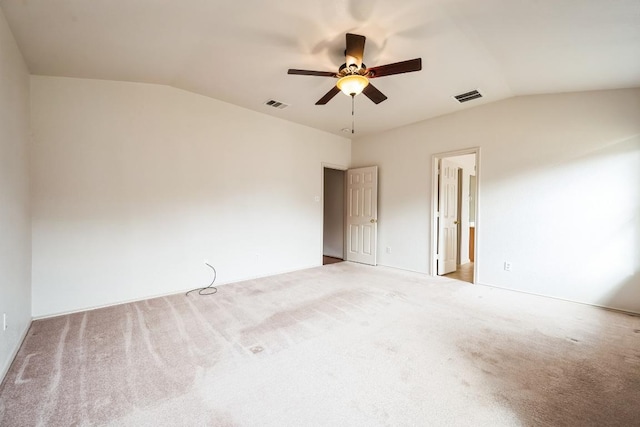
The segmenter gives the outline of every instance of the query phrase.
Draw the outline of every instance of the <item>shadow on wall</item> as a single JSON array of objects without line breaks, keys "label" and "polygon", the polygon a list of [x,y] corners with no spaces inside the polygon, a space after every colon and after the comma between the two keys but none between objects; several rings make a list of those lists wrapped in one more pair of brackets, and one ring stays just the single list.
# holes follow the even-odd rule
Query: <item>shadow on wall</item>
[{"label": "shadow on wall", "polygon": [[[609,292],[602,297],[600,304],[607,307],[614,307],[640,314],[640,246],[640,138],[636,137],[620,143],[613,147],[607,149],[604,153],[635,159],[629,171],[631,175],[622,189],[612,189],[612,192],[618,192],[618,197],[621,205],[623,200],[628,200],[626,217],[621,216],[619,221],[610,225],[611,230],[605,241],[599,242],[601,264],[615,266],[619,283],[611,287]],[[615,203],[607,207],[614,212],[619,208]]]},{"label": "shadow on wall", "polygon": [[640,310],[636,309],[637,302],[640,298],[640,271],[636,271],[629,279],[623,282],[607,296],[603,298],[602,306],[609,307],[614,307],[640,315]]},{"label": "shadow on wall", "polygon": [[[506,287],[514,286],[506,280],[517,278],[519,290],[640,313],[640,164],[640,135],[633,135],[613,141],[604,141],[599,148],[586,148],[581,152],[563,156],[562,147],[550,149],[544,154],[551,159],[551,165],[531,168],[493,182],[491,185],[482,184],[495,206],[506,207],[504,200],[509,197],[509,218],[489,219],[496,233],[488,235],[484,241],[506,253],[516,254],[523,266],[515,275],[508,278],[499,271],[493,271],[490,279]],[[499,265],[497,258],[492,265]],[[494,208],[493,214],[501,212]],[[509,243],[514,246],[504,249]]]}]

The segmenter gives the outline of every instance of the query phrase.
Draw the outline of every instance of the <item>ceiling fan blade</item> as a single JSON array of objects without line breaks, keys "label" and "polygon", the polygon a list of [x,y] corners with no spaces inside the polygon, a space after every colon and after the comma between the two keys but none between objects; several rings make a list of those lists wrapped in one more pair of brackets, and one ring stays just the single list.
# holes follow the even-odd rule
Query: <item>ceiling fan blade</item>
[{"label": "ceiling fan blade", "polygon": [[346,65],[348,66],[354,63],[360,68],[362,65],[366,37],[361,35],[346,33]]},{"label": "ceiling fan blade", "polygon": [[366,96],[372,101],[376,104],[378,104],[382,102],[387,99],[387,96],[385,95],[381,92],[374,86],[370,83],[364,88],[364,89],[362,93]]},{"label": "ceiling fan blade", "polygon": [[336,85],[319,100],[317,101],[315,105],[325,105],[329,101],[337,94],[341,91],[340,90]]},{"label": "ceiling fan blade", "polygon": [[323,71],[301,70],[299,69],[289,69],[287,74],[302,75],[314,76],[331,77],[336,77],[336,73],[333,72]]},{"label": "ceiling fan blade", "polygon": [[420,71],[422,68],[422,62],[420,57],[415,59],[409,60],[385,65],[374,67],[372,67],[367,70],[369,74],[369,78],[373,78],[416,71]]}]

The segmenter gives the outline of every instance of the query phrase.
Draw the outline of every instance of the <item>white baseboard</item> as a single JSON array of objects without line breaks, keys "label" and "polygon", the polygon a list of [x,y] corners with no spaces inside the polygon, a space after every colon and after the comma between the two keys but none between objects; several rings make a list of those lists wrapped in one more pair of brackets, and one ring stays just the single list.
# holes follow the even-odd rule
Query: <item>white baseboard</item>
[{"label": "white baseboard", "polygon": [[33,318],[23,330],[17,343],[9,358],[7,360],[0,373],[0,385],[4,381],[5,377],[9,370],[13,362],[25,339],[29,329],[33,320]]},{"label": "white baseboard", "polygon": [[609,306],[598,304],[574,300],[553,296],[531,292],[512,288],[508,288],[500,286],[482,283],[475,283],[479,285],[499,289],[509,291],[521,293],[531,295],[563,301],[579,304],[595,307],[617,312],[636,316],[640,316],[640,312],[631,311]]},{"label": "white baseboard", "polygon": [[[33,320],[39,320],[51,318],[88,311],[115,306],[130,303],[142,301],[149,299],[158,298],[175,295],[187,292],[195,288],[191,287],[179,290],[166,293],[149,295],[131,299],[118,301],[101,305],[92,306],[71,310],[46,314],[33,317]],[[252,280],[298,271],[321,266],[321,264],[314,264],[314,265],[288,270],[275,272],[263,275],[245,277],[235,280],[227,282],[215,283],[216,287]]]},{"label": "white baseboard", "polygon": [[[478,285],[509,291],[527,294],[547,298],[585,305],[596,307],[617,312],[636,316],[640,316],[640,312],[632,311],[604,305],[580,301],[548,295],[525,291],[517,289],[488,284],[484,283],[476,282],[471,285]],[[431,275],[423,271],[419,271],[384,265],[382,264],[377,264],[384,267],[415,273],[424,274],[433,277],[441,277],[443,276]]]},{"label": "white baseboard", "polygon": [[[377,266],[403,271],[425,275],[429,275],[427,272],[405,268],[397,267],[379,263]],[[435,277],[441,277],[439,276],[432,276]]]}]

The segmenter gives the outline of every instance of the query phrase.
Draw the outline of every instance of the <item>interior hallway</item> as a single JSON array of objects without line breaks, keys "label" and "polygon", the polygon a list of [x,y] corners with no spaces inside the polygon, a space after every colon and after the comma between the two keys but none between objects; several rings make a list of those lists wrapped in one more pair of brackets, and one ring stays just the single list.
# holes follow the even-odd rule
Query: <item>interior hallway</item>
[{"label": "interior hallway", "polygon": [[327,256],[323,256],[323,265],[327,265],[337,263],[345,261],[343,259]]},{"label": "interior hallway", "polygon": [[456,271],[444,275],[444,277],[464,281],[470,283],[474,283],[474,265],[473,261],[468,263],[464,264],[458,266]]}]

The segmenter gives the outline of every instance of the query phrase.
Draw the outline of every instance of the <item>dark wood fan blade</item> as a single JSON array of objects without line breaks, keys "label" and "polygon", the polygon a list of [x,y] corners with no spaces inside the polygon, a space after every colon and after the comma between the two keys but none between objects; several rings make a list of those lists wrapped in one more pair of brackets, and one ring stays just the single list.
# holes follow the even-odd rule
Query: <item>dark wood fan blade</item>
[{"label": "dark wood fan blade", "polygon": [[333,77],[337,77],[336,74],[337,73],[325,71],[299,70],[301,69],[289,69],[287,74],[302,75],[314,76]]},{"label": "dark wood fan blade", "polygon": [[361,35],[346,33],[346,55],[347,59],[346,64],[347,66],[351,65],[348,57],[355,59],[357,66],[361,67],[363,59],[366,37]]},{"label": "dark wood fan blade", "polygon": [[418,58],[410,60],[370,68],[367,70],[369,74],[369,78],[373,78],[416,71],[420,71],[422,68],[422,63],[421,58]]},{"label": "dark wood fan blade", "polygon": [[319,100],[317,101],[315,105],[325,105],[329,101],[337,94],[341,91],[340,90],[336,85]]},{"label": "dark wood fan blade", "polygon": [[382,102],[388,98],[374,86],[370,83],[364,88],[364,89],[362,93],[366,96],[372,101],[376,104],[378,104]]}]

